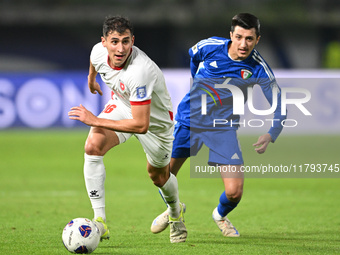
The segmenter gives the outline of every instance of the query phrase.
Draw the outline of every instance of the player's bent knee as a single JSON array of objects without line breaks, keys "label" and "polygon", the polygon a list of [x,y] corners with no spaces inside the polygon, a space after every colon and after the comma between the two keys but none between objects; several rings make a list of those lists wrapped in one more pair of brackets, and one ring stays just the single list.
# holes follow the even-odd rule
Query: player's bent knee
[{"label": "player's bent knee", "polygon": [[162,181],[158,179],[156,180],[152,180],[154,185],[158,187],[159,188],[160,188],[164,185]]},{"label": "player's bent knee", "polygon": [[226,191],[226,195],[229,201],[235,202],[239,202],[241,200],[243,192],[242,190],[236,189],[238,190]]},{"label": "player's bent knee", "polygon": [[167,181],[169,178],[169,164],[165,166],[159,166],[161,167],[155,166],[149,163],[149,161],[148,159],[147,169],[150,179],[152,180],[155,186],[160,187],[164,186],[164,185]]},{"label": "player's bent knee", "polygon": [[96,145],[90,141],[86,141],[84,149],[86,154],[89,155],[94,155],[103,156],[103,153],[99,147],[99,146]]},{"label": "player's bent knee", "polygon": [[164,171],[150,171],[150,170],[148,171],[150,179],[152,180],[154,185],[158,187],[163,187],[166,182],[168,178],[166,177],[167,175],[168,174]]},{"label": "player's bent knee", "polygon": [[166,184],[165,176],[164,176],[157,174],[153,173],[149,173],[149,175],[155,186],[160,187],[164,186],[165,182]]}]

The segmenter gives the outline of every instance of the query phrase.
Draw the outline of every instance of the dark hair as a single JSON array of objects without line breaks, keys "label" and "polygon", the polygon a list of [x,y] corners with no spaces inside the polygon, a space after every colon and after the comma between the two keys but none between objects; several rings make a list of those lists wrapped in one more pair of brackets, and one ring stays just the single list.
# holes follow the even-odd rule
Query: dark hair
[{"label": "dark hair", "polygon": [[239,26],[245,29],[248,29],[255,28],[257,38],[258,37],[260,36],[260,23],[259,19],[255,16],[251,14],[247,13],[241,13],[236,15],[232,18],[231,25],[231,32],[234,32],[236,26]]},{"label": "dark hair", "polygon": [[115,31],[121,34],[125,32],[126,30],[130,30],[131,34],[132,37],[133,33],[133,27],[130,21],[126,18],[120,17],[121,16],[117,16],[111,17],[113,16],[107,16],[105,20],[103,26],[103,36],[106,37],[107,37],[109,33]]}]

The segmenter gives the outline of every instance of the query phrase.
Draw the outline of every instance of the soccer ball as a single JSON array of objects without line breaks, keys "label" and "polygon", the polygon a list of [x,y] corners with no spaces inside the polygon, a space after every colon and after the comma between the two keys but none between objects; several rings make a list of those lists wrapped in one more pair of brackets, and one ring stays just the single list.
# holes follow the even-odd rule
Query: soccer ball
[{"label": "soccer ball", "polygon": [[63,230],[62,236],[62,240],[64,245],[68,251],[72,253],[87,254],[92,253],[97,247],[100,241],[100,232],[96,225],[90,220],[86,218],[77,218],[72,220],[67,224]]}]

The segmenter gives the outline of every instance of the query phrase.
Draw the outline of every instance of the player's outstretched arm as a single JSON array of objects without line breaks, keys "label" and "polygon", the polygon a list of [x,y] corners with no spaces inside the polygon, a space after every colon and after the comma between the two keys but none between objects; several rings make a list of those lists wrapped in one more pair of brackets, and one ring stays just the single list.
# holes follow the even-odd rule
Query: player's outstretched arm
[{"label": "player's outstretched arm", "polygon": [[103,95],[102,91],[98,82],[96,82],[96,78],[97,72],[95,69],[95,68],[91,62],[90,60],[89,72],[88,79],[88,85],[91,92],[91,93],[96,94],[97,94],[97,91],[101,96]]},{"label": "player's outstretched arm", "polygon": [[73,107],[71,109],[68,113],[69,118],[73,120],[78,120],[89,126],[99,127],[122,132],[143,134],[147,132],[149,127],[150,117],[150,103],[145,105],[135,105],[131,106],[132,115],[132,119],[114,120],[99,118],[94,115],[82,105]]},{"label": "player's outstretched arm", "polygon": [[265,134],[259,137],[257,142],[252,145],[255,146],[255,151],[260,154],[264,153],[266,151],[267,147],[272,140],[271,135],[268,133]]}]

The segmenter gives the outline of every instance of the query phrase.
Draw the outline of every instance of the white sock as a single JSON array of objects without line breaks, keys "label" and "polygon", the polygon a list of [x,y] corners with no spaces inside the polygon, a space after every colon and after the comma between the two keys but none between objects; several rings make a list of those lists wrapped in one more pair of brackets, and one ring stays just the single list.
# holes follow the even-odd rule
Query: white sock
[{"label": "white sock", "polygon": [[176,176],[171,173],[170,172],[170,176],[168,180],[163,186],[164,187],[159,188],[164,198],[168,205],[168,209],[170,217],[174,218],[178,218],[180,214],[179,196],[178,191],[178,184]]},{"label": "white sock", "polygon": [[104,221],[106,221],[105,208],[105,193],[104,184],[106,175],[105,168],[103,161],[103,156],[99,156],[87,155],[85,152],[84,159],[85,157],[84,166],[84,176],[86,188],[91,202],[92,207],[94,210],[94,218],[102,217]]},{"label": "white sock", "polygon": [[102,217],[102,218],[104,221],[105,223],[106,221],[105,207],[101,207],[99,208],[93,208],[94,212],[94,219],[97,219],[98,217]]},{"label": "white sock", "polygon": [[224,220],[224,219],[218,212],[217,207],[216,207],[213,212],[213,218],[216,220]]}]

